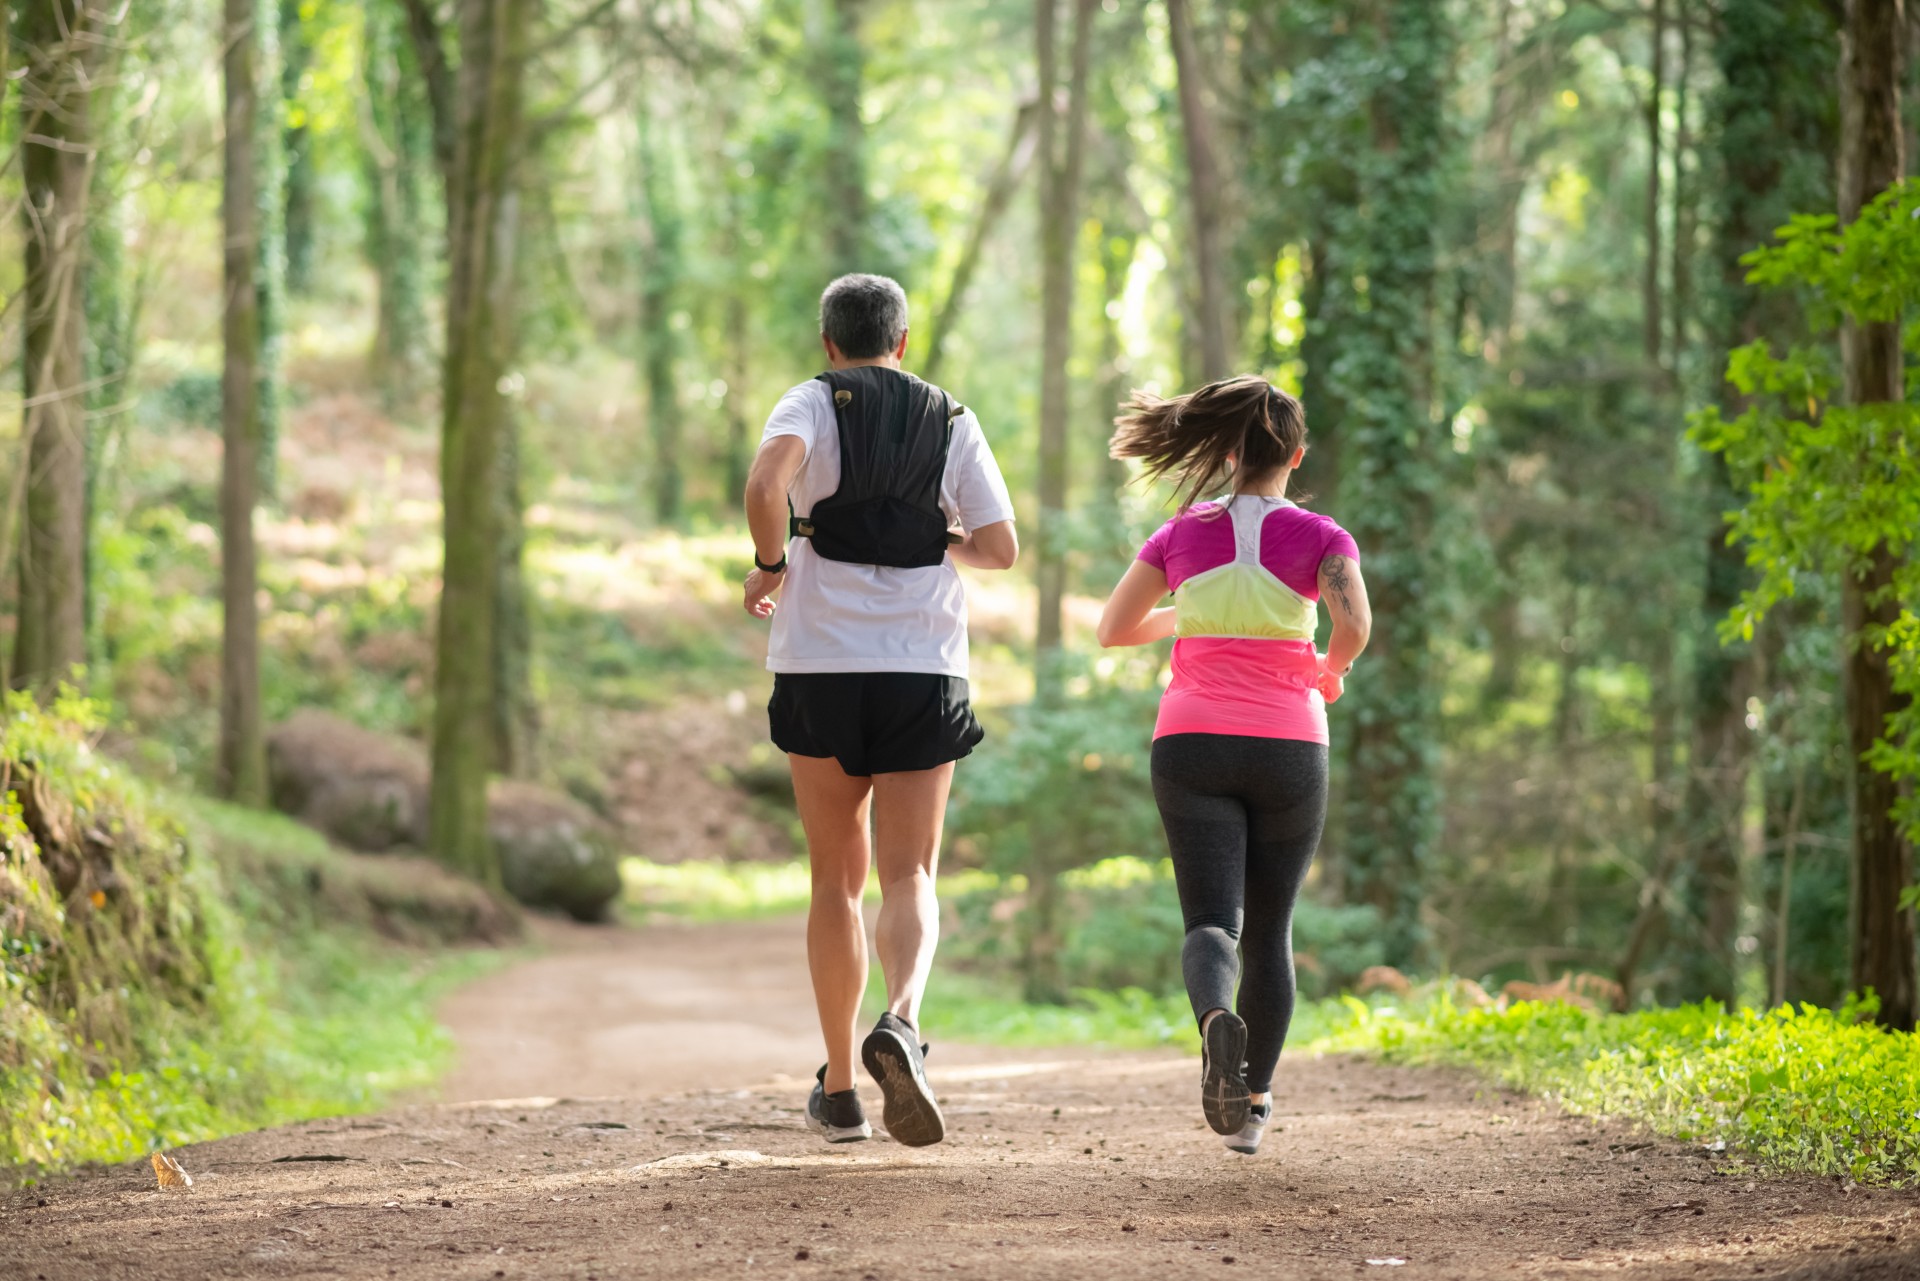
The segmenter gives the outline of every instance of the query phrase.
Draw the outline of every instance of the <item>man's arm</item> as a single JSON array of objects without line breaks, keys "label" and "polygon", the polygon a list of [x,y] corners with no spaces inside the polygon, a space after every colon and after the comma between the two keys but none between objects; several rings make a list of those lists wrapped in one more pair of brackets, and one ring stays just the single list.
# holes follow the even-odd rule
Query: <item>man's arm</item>
[{"label": "man's arm", "polygon": [[962,543],[949,547],[949,553],[956,562],[977,568],[991,570],[1004,570],[1012,568],[1017,561],[1019,550],[1014,522],[1009,519],[987,525],[972,531]]},{"label": "man's arm", "polygon": [[[762,443],[749,471],[744,498],[756,559],[763,564],[777,564],[784,559],[788,533],[787,489],[806,458],[806,444],[799,436],[781,435]],[[749,573],[744,586],[744,607],[757,617],[768,617],[774,608],[772,599],[784,579],[784,572],[770,574],[756,568]]]}]

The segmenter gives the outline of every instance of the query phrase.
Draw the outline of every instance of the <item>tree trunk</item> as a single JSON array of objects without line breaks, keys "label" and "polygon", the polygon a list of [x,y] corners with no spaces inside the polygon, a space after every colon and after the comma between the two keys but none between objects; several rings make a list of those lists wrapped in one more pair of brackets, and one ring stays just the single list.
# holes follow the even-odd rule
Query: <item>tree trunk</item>
[{"label": "tree trunk", "polygon": [[254,281],[257,300],[258,348],[255,362],[257,443],[256,460],[259,475],[259,495],[270,499],[277,490],[278,439],[284,411],[283,361],[286,287],[286,166],[281,123],[279,20],[277,0],[258,0],[254,7],[255,72],[253,184],[256,198],[255,230],[256,262]]},{"label": "tree trunk", "polygon": [[293,294],[305,294],[312,286],[316,244],[316,219],[317,171],[312,152],[312,138],[301,103],[302,83],[312,62],[312,47],[301,19],[301,0],[279,0],[279,28],[281,60],[281,99],[287,119],[282,132],[281,145],[284,158],[283,245],[286,289]]},{"label": "tree trunk", "polygon": [[682,219],[665,151],[653,140],[653,124],[643,115],[639,123],[640,192],[645,222],[641,256],[641,282],[643,346],[641,361],[645,374],[649,427],[653,448],[653,494],[655,519],[668,527],[679,521],[683,501],[682,416],[678,385],[678,341],[673,326],[673,311],[678,304],[682,262]]},{"label": "tree trunk", "polygon": [[376,331],[369,359],[372,378],[389,413],[416,402],[428,372],[426,296],[427,252],[425,231],[429,210],[428,180],[432,159],[432,125],[407,46],[396,29],[392,7],[381,3],[368,9],[365,34],[364,154],[369,195],[366,232],[367,253],[376,278]]},{"label": "tree trunk", "polygon": [[487,834],[487,773],[492,754],[501,544],[502,456],[511,408],[509,375],[515,340],[513,240],[517,225],[513,195],[523,139],[522,94],[525,67],[523,46],[534,0],[460,0],[457,15],[460,57],[455,100],[457,115],[449,192],[447,331],[443,373],[442,487],[444,514],[444,572],[437,633],[429,822],[431,850],[441,861],[490,883],[499,882],[498,865]]},{"label": "tree trunk", "polygon": [[1693,18],[1688,0],[1675,0],[1680,37],[1679,61],[1674,78],[1676,128],[1673,155],[1674,176],[1671,209],[1672,217],[1670,354],[1667,367],[1678,377],[1684,374],[1693,301],[1692,265],[1696,250],[1697,225],[1695,196],[1686,166],[1693,143],[1689,117],[1693,45]]},{"label": "tree trunk", "polygon": [[987,192],[953,273],[944,299],[936,311],[924,360],[920,364],[922,378],[936,383],[946,345],[966,299],[966,294],[988,238],[1006,210],[1036,151],[1032,136],[1040,107],[1038,101],[1022,103],[1015,113],[1007,147],[988,184]]},{"label": "tree trunk", "polygon": [[1090,37],[1094,0],[1074,0],[1075,15],[1065,139],[1058,143],[1055,79],[1056,0],[1037,0],[1036,35],[1040,72],[1038,146],[1042,168],[1041,203],[1043,310],[1042,381],[1037,485],[1040,515],[1036,570],[1039,603],[1036,631],[1036,695],[1043,701],[1056,697],[1066,575],[1066,509],[1070,423],[1068,366],[1072,353],[1072,327],[1080,187],[1084,160]]},{"label": "tree trunk", "polygon": [[24,265],[23,298],[23,412],[17,632],[9,683],[45,696],[86,660],[85,564],[87,558],[84,287],[88,199],[95,145],[91,127],[89,53],[99,36],[93,11],[69,0],[46,0],[22,7],[14,32],[24,72],[19,77]]},{"label": "tree trunk", "polygon": [[826,145],[826,248],[833,275],[874,270],[881,265],[867,262],[869,209],[866,175],[866,134],[862,111],[864,52],[859,26],[868,0],[829,0],[831,29],[819,68],[828,121]]},{"label": "tree trunk", "polygon": [[1214,130],[1204,98],[1199,55],[1187,0],[1166,0],[1189,178],[1188,188],[1193,228],[1195,269],[1198,277],[1200,330],[1197,343],[1203,381],[1210,382],[1230,376],[1232,363],[1223,257],[1224,223],[1222,180],[1216,156]]},{"label": "tree trunk", "polygon": [[[1899,895],[1912,883],[1912,852],[1891,815],[1899,794],[1895,780],[1865,763],[1863,756],[1883,734],[1887,716],[1901,706],[1885,651],[1863,641],[1863,628],[1893,623],[1900,609],[1890,590],[1896,561],[1884,542],[1843,579],[1842,613],[1848,643],[1843,672],[1853,788],[1854,933],[1850,981],[1856,990],[1873,989],[1881,1000],[1879,1022],[1892,1029],[1911,1030],[1916,1017],[1916,960],[1913,915],[1899,908]],[[1842,142],[1848,154],[1839,204],[1842,224],[1852,221],[1867,203],[1901,179],[1904,171],[1901,81],[1905,23],[1903,0],[1847,0],[1841,92],[1849,102],[1843,116],[1855,129]],[[1904,395],[1900,322],[1847,325],[1841,336],[1848,403],[1859,406],[1902,402]]]},{"label": "tree trunk", "polygon": [[[1446,426],[1433,414],[1436,253],[1433,220],[1400,216],[1400,210],[1431,206],[1445,157],[1443,74],[1450,63],[1448,20],[1440,0],[1380,0],[1365,16],[1379,31],[1381,51],[1368,102],[1373,148],[1361,171],[1359,208],[1341,215],[1349,243],[1328,246],[1340,258],[1322,296],[1338,306],[1338,324],[1330,336],[1341,356],[1328,377],[1343,408],[1340,488],[1351,531],[1367,559],[1375,625],[1364,678],[1353,681],[1345,804],[1344,870],[1349,894],[1379,909],[1387,962],[1403,968],[1421,963],[1427,953],[1423,877],[1439,838],[1439,693],[1431,642],[1445,588],[1443,561],[1432,552],[1444,475],[1452,455]],[[1367,274],[1365,306],[1352,294],[1351,272]]]},{"label": "tree trunk", "polygon": [[1646,109],[1646,131],[1649,150],[1644,225],[1646,252],[1643,271],[1643,342],[1655,390],[1663,389],[1662,295],[1660,283],[1663,143],[1662,138],[1662,113],[1667,25],[1667,0],[1653,0],[1650,64],[1651,86]]},{"label": "tree trunk", "polygon": [[260,416],[260,318],[257,274],[260,246],[259,191],[256,183],[260,126],[259,5],[256,0],[225,0],[223,215],[224,255],[221,511],[221,554],[223,622],[218,777],[221,793],[240,804],[260,806],[266,803],[266,777],[259,666],[256,559],[253,525],[259,478]]}]

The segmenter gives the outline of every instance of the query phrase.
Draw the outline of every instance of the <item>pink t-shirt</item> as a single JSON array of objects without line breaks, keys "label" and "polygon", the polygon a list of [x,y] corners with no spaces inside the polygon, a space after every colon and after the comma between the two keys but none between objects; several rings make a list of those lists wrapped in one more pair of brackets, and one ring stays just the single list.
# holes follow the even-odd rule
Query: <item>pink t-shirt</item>
[{"label": "pink t-shirt", "polygon": [[[1324,743],[1329,741],[1324,701],[1315,688],[1315,652],[1313,642],[1231,637],[1188,637],[1174,641],[1171,682],[1162,697],[1154,736],[1199,733],[1292,739]],[[1318,567],[1329,554],[1360,559],[1353,538],[1330,518],[1289,504],[1268,513],[1261,526],[1260,558],[1263,566],[1305,599],[1318,601]],[[1162,570],[1175,594],[1184,581],[1235,559],[1234,525],[1217,503],[1207,503],[1174,517],[1148,540],[1137,558]]]}]

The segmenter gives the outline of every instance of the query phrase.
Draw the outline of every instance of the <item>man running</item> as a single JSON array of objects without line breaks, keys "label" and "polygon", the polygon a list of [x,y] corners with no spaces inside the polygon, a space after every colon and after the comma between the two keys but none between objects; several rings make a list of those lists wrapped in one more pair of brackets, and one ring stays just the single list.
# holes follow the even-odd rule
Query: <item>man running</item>
[{"label": "man running", "polygon": [[[956,564],[1004,571],[1019,553],[1008,491],[976,418],[948,395],[899,369],[908,339],[907,297],[891,278],[856,273],[833,281],[820,299],[820,332],[830,371],[788,390],[770,415],[747,482],[746,505],[756,558],[743,590],[747,611],[772,620],[767,667],[776,674],[769,714],[772,741],[787,754],[813,869],[807,955],[828,1058],[808,1102],[807,1123],[832,1143],[871,1136],[854,1082],[855,1051],[881,1087],[886,1131],[903,1145],[926,1146],[944,1138],[944,1120],[925,1077],[918,1011],[939,933],[934,871],[954,763],[983,737],[969,705],[966,603]],[[877,864],[882,898],[875,942],[886,983],[888,1009],[861,1043],[856,1025],[869,967],[861,904],[871,861]]]}]

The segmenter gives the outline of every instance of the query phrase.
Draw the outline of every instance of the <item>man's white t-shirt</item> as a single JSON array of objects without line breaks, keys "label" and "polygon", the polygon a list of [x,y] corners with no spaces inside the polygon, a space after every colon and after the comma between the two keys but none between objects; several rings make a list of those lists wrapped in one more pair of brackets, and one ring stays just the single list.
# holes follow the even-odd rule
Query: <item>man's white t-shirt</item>
[{"label": "man's white t-shirt", "polygon": [[[772,620],[767,669],[777,673],[862,672],[918,672],[965,678],[969,672],[965,590],[951,556],[936,566],[908,568],[851,564],[816,555],[809,539],[796,537],[788,545],[789,565]],[[792,435],[805,443],[806,458],[787,491],[795,514],[804,516],[839,487],[841,462],[836,417],[827,385],[816,379],[792,387],[773,408],[761,441]],[[975,416],[969,409],[954,420],[939,502],[951,522],[968,532],[1015,517],[1007,488]]]}]

